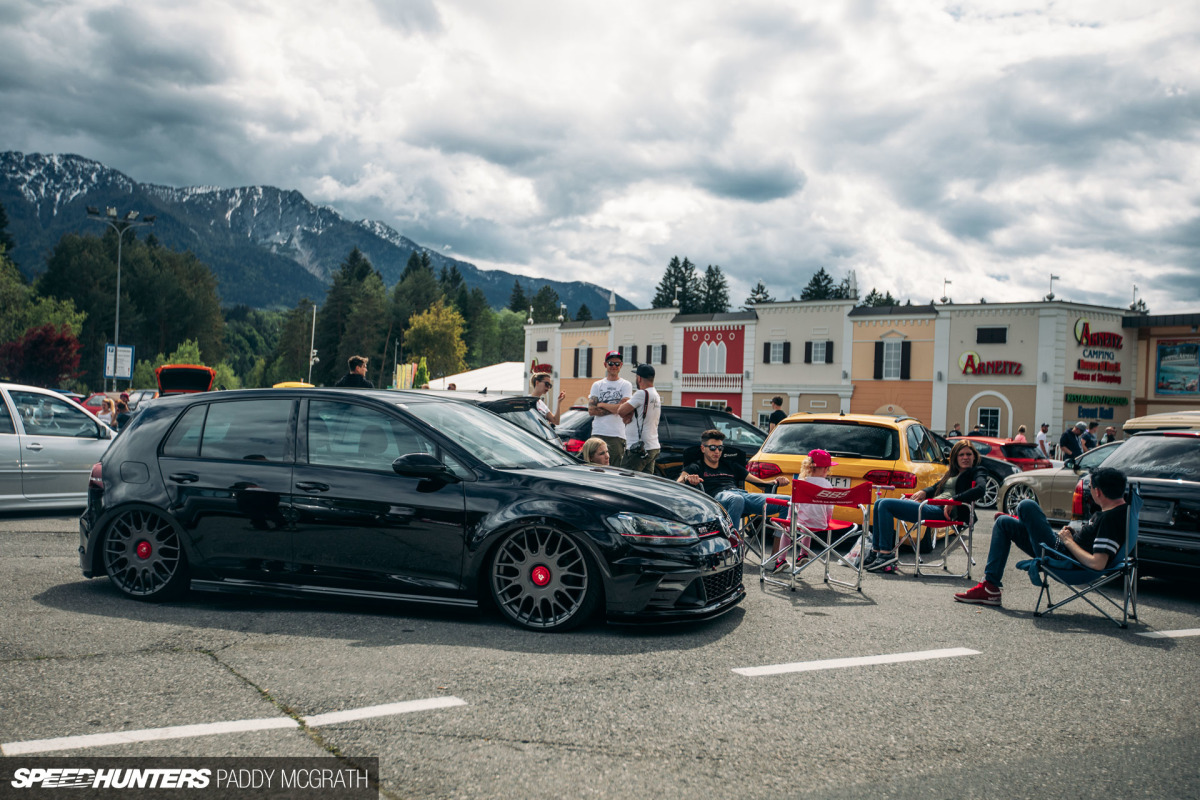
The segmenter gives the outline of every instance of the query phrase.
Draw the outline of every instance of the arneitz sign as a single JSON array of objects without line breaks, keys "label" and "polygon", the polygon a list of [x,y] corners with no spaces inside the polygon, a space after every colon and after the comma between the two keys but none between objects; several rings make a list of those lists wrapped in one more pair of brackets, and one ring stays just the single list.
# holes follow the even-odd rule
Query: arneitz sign
[{"label": "arneitz sign", "polygon": [[1105,348],[1119,350],[1123,348],[1123,336],[1117,333],[1107,332],[1093,332],[1090,328],[1090,322],[1085,318],[1079,318],[1076,323],[1074,331],[1076,340],[1081,346],[1088,347]]},{"label": "arneitz sign", "polygon": [[959,357],[959,365],[964,375],[1004,375],[1017,376],[1022,375],[1022,363],[1004,360],[983,360],[975,351],[966,351]]}]

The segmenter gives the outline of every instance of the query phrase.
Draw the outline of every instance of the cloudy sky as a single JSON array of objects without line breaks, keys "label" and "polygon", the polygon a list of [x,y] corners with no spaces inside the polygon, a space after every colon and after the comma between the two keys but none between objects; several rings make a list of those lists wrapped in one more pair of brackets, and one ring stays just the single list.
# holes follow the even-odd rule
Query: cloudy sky
[{"label": "cloudy sky", "polygon": [[819,266],[839,279],[854,270],[862,294],[874,287],[920,304],[947,292],[956,301],[1032,301],[1053,290],[1067,300],[1128,306],[1136,289],[1154,313],[1200,310],[1200,68],[1200,4],[1157,0],[884,2],[405,0],[310,0],[166,3],[47,0],[0,0],[0,149],[83,154],[142,181],[180,186],[269,184],[296,190],[351,217],[379,219],[421,243],[489,269],[598,282],[645,306],[672,255],[723,268],[738,304],[759,279],[781,300],[798,294]]}]

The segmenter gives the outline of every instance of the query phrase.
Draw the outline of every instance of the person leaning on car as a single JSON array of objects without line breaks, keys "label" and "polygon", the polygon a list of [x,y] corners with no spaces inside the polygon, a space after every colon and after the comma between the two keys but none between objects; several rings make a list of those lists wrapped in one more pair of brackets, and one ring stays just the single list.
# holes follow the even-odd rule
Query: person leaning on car
[{"label": "person leaning on car", "polygon": [[723,458],[725,436],[720,430],[710,429],[701,434],[701,460],[684,466],[677,482],[698,486],[725,508],[736,527],[740,528],[742,517],[748,513],[762,515],[766,507],[767,494],[746,492],[742,487],[746,481],[764,486],[786,485],[790,480],[782,474],[770,480],[763,480],[751,475],[741,466]]},{"label": "person leaning on car", "polygon": [[368,359],[358,355],[348,358],[348,373],[335,383],[335,387],[352,388],[373,389],[373,383],[366,378]]}]

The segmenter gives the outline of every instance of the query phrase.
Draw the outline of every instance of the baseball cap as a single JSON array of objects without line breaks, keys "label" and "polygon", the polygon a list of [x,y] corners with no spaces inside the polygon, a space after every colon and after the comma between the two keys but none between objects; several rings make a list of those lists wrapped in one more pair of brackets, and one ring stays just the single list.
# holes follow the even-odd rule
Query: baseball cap
[{"label": "baseball cap", "polygon": [[832,459],[830,454],[826,451],[821,449],[810,450],[808,454],[812,460],[815,467],[829,467],[837,465]]},{"label": "baseball cap", "polygon": [[1087,423],[1082,421],[1076,422],[1074,427],[1077,429],[1087,429]]},{"label": "baseball cap", "polygon": [[655,375],[655,371],[654,367],[646,363],[642,363],[637,366],[635,370],[636,376],[646,379],[654,379]]},{"label": "baseball cap", "polygon": [[1049,423],[1043,422],[1042,424],[1041,422],[1041,427],[1049,427]]},{"label": "baseball cap", "polygon": [[608,351],[605,357],[605,362],[612,360],[618,360],[623,362],[623,357],[620,351]]}]

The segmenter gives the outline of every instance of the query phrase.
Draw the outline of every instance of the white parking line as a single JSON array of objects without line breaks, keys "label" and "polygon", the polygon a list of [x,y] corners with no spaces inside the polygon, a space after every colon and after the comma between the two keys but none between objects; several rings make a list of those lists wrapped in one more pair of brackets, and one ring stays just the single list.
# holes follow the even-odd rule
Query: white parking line
[{"label": "white parking line", "polygon": [[856,657],[743,668],[736,668],[731,671],[741,675],[752,677],[798,672],[814,671],[858,666],[918,661],[980,654],[979,651],[962,648],[947,649],[873,656]]},{"label": "white parking line", "polygon": [[1200,636],[1200,628],[1195,629],[1183,629],[1167,631],[1150,632],[1138,633],[1139,636],[1150,638],[1181,638],[1195,636]]},{"label": "white parking line", "polygon": [[[137,730],[23,741],[0,744],[0,755],[10,756],[55,751],[80,749],[119,744],[186,738],[239,732],[300,727],[295,719],[284,717],[254,719]],[[315,727],[348,721],[465,705],[465,701],[455,697],[440,697],[421,700],[401,702],[303,717],[304,724]]]}]

